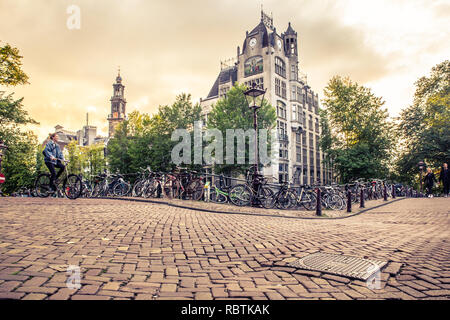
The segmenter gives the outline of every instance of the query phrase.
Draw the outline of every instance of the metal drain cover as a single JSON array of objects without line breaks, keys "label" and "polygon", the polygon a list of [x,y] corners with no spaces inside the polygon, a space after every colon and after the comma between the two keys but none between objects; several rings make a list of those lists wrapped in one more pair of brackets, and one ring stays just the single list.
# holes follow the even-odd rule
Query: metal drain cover
[{"label": "metal drain cover", "polygon": [[348,277],[366,280],[381,269],[387,262],[370,259],[365,259],[357,257],[326,253],[314,253],[290,263],[289,266],[297,268],[328,273]]}]

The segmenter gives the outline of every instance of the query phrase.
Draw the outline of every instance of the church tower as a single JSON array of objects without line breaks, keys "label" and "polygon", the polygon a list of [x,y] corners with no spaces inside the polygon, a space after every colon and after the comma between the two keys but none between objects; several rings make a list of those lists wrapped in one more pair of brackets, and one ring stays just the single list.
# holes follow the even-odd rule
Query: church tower
[{"label": "church tower", "polygon": [[111,112],[108,116],[109,128],[109,132],[108,137],[112,137],[114,134],[115,126],[119,123],[126,119],[126,101],[124,97],[124,86],[122,83],[122,79],[120,75],[120,70],[119,68],[118,75],[116,78],[116,83],[113,84],[113,95],[110,100],[111,102]]}]

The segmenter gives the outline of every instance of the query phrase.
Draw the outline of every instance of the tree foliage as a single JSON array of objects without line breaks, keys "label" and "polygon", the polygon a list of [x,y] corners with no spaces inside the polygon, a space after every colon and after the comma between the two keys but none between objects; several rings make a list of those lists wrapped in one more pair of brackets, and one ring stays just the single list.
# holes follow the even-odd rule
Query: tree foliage
[{"label": "tree foliage", "polygon": [[[245,85],[236,83],[227,93],[223,98],[219,99],[212,109],[208,116],[207,123],[207,128],[212,129],[218,129],[222,134],[225,140],[227,129],[253,129],[253,110],[249,108],[248,103],[245,97],[244,92],[248,89]],[[264,99],[261,106],[257,111],[258,129],[265,129],[270,130],[276,126],[276,109]],[[246,138],[245,147],[245,164],[237,164],[236,145],[236,140],[235,145],[234,164],[215,164],[214,169],[216,173],[236,174],[243,173],[249,166],[249,142]],[[225,157],[226,151],[226,143],[224,140],[223,147],[223,154]],[[270,142],[268,148],[268,155],[270,152]]]},{"label": "tree foliage", "polygon": [[[6,178],[6,182],[1,186],[4,193],[10,193],[21,187],[32,185],[37,172],[37,166],[39,158],[37,155],[39,146],[37,142],[37,137],[30,131],[22,131],[21,126],[27,124],[37,124],[37,122],[30,117],[22,104],[23,98],[15,100],[12,94],[5,95],[0,91],[0,139],[9,147],[4,153],[1,170]],[[17,48],[13,48],[8,44],[0,48],[0,85],[11,86],[28,83],[28,77],[21,68],[21,57]]]},{"label": "tree foliage", "polygon": [[122,173],[135,173],[141,168],[149,166],[155,171],[165,171],[170,170],[175,167],[171,160],[171,150],[177,142],[171,141],[172,132],[176,129],[184,129],[193,130],[194,121],[200,120],[201,107],[197,104],[193,104],[191,100],[191,96],[187,94],[182,94],[177,96],[175,101],[172,105],[160,106],[157,113],[152,116],[135,111],[128,115],[128,119],[117,125],[114,136],[108,143],[108,163],[111,171],[118,171]]},{"label": "tree foliage", "polygon": [[387,110],[383,108],[384,102],[381,98],[374,95],[369,88],[361,86],[347,78],[335,76],[328,83],[324,91],[324,104],[326,108],[321,111],[322,134],[321,141],[321,148],[326,154],[326,161],[332,164],[341,181],[347,182],[357,178],[382,178],[386,177],[393,139],[392,125],[388,120]]},{"label": "tree foliage", "polygon": [[66,154],[66,159],[70,161],[68,164],[68,169],[70,173],[77,174],[81,174],[88,179],[90,179],[95,175],[102,173],[105,168],[106,170],[106,160],[104,156],[104,144],[95,144],[88,146],[81,146],[77,144],[77,141],[71,141],[64,150]]},{"label": "tree foliage", "polygon": [[0,47],[0,85],[11,86],[15,86],[21,84],[28,84],[28,77],[22,69],[22,64],[21,60],[23,57],[19,54],[19,50],[7,44]]},{"label": "tree foliage", "polygon": [[442,163],[450,161],[450,61],[447,60],[431,68],[431,75],[422,77],[415,83],[416,89],[412,105],[401,111],[397,128],[398,135],[401,139],[400,150],[400,155],[396,164],[397,171],[400,179],[406,182],[412,182],[417,175],[418,171],[417,165],[419,161],[425,161],[426,164],[432,167],[440,167]]}]

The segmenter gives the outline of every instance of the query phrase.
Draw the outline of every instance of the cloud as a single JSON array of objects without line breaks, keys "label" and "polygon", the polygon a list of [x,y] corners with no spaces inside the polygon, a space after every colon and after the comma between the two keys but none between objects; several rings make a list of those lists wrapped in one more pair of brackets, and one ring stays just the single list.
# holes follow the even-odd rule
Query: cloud
[{"label": "cloud", "polygon": [[[221,60],[236,56],[236,46],[242,46],[246,31],[256,27],[260,18],[260,1],[241,1],[175,0],[171,1],[115,0],[65,0],[59,1],[37,0],[1,0],[0,5],[0,40],[18,47],[23,57],[24,69],[30,77],[31,85],[14,88],[17,97],[24,96],[26,109],[41,123],[40,132],[50,132],[57,123],[71,130],[78,130],[85,123],[87,106],[95,106],[95,111],[89,111],[89,123],[96,125],[105,135],[107,131],[106,115],[110,112],[110,98],[118,67],[120,64],[128,110],[137,109],[142,112],[155,113],[159,105],[171,104],[180,92],[191,93],[194,101],[206,96],[218,74]],[[441,14],[448,11],[448,1],[432,2],[422,0],[367,2],[349,0],[333,1],[265,0],[264,11],[273,11],[274,23],[279,34],[286,30],[289,20],[299,36],[300,69],[308,74],[308,82],[321,98],[323,87],[334,74],[347,75],[359,83],[373,85],[378,95],[388,94],[396,104],[408,104],[411,98],[405,89],[396,92],[389,87],[396,81],[402,81],[402,88],[413,85],[416,76],[424,73],[449,53],[448,21]],[[68,30],[66,7],[73,4],[79,5],[81,10],[81,30]],[[416,23],[418,19],[423,22],[419,29]]]}]

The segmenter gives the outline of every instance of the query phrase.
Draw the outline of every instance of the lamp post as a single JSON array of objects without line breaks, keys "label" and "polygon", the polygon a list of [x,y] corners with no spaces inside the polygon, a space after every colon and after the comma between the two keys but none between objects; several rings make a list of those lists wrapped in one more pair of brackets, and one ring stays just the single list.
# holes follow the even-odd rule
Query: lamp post
[{"label": "lamp post", "polygon": [[421,160],[418,164],[418,167],[420,171],[420,176],[419,193],[419,198],[422,192],[422,186],[423,174],[423,170],[425,167],[426,166],[424,162],[422,161]]},{"label": "lamp post", "polygon": [[266,91],[261,89],[257,88],[256,83],[253,83],[251,88],[245,91],[244,94],[248,104],[249,108],[253,110],[253,125],[255,132],[255,155],[254,174],[258,174],[258,143],[257,120],[257,111],[262,105]]},{"label": "lamp post", "polygon": [[3,196],[3,194],[1,190],[1,185],[2,187],[3,182],[5,182],[5,180],[3,174],[1,174],[1,167],[3,155],[3,150],[5,150],[9,148],[2,142],[4,141],[0,139],[0,180],[1,178],[0,185],[0,196]]}]

